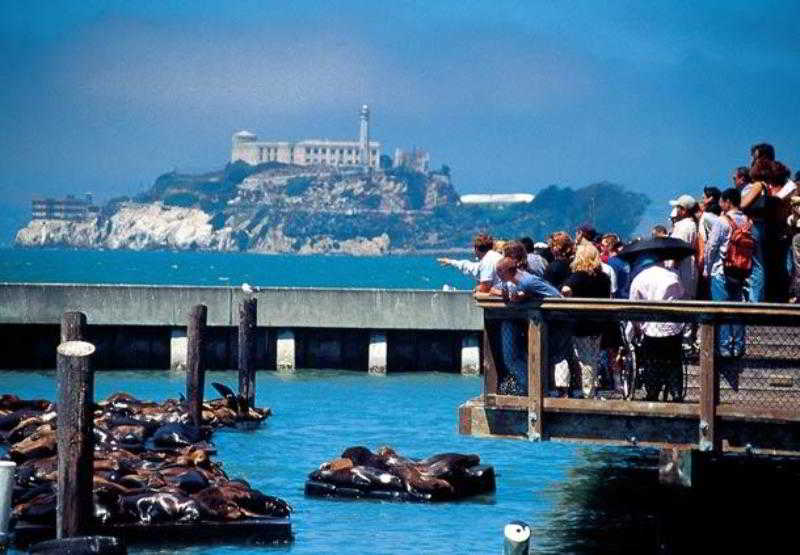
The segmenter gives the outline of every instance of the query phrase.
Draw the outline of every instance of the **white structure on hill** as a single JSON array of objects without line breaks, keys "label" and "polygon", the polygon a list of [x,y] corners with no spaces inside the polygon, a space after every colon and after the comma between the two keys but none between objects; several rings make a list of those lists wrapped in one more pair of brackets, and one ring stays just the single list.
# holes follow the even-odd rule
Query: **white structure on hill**
[{"label": "white structure on hill", "polygon": [[428,172],[430,168],[430,156],[428,152],[414,147],[410,152],[397,148],[395,152],[393,163],[393,167],[405,167],[409,169],[424,173]]},{"label": "white structure on hill", "polygon": [[369,140],[369,107],[363,104],[360,114],[360,132],[358,141],[334,140],[303,140],[298,142],[280,141],[259,141],[256,135],[247,131],[241,131],[234,134],[232,140],[231,163],[240,160],[253,165],[272,161],[303,166],[316,165],[349,166],[362,166],[378,169],[381,150],[381,142]]},{"label": "white structure on hill", "polygon": [[529,203],[533,201],[535,197],[533,194],[521,193],[514,193],[510,194],[467,194],[460,197],[461,204],[504,204],[525,203]]}]

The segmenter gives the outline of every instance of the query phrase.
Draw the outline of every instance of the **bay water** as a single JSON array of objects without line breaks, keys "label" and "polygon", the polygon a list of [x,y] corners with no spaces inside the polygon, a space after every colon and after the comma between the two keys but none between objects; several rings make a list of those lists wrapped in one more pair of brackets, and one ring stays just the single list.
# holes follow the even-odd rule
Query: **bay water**
[{"label": "bay water", "polygon": [[[221,430],[212,437],[228,476],[243,478],[264,493],[284,498],[295,508],[292,519],[295,540],[289,545],[264,547],[244,544],[180,545],[165,543],[131,547],[130,553],[253,553],[272,552],[311,553],[502,553],[504,524],[521,519],[533,527],[535,553],[676,553],[693,538],[697,507],[705,508],[708,498],[658,485],[656,452],[648,449],[603,447],[568,443],[475,438],[458,435],[458,405],[481,392],[481,378],[431,372],[419,371],[378,377],[344,370],[299,370],[290,376],[262,370],[257,377],[257,405],[271,407],[274,415],[255,431]],[[0,250],[0,282],[61,282],[215,285],[305,286],[310,287],[469,288],[472,282],[451,268],[441,268],[432,256],[349,257],[339,256],[271,256],[225,253],[44,250]],[[497,493],[457,503],[424,504],[304,498],[303,487],[308,473],[355,444],[374,449],[388,444],[405,456],[422,458],[440,452],[477,453],[483,463],[493,465],[497,475]],[[142,399],[160,401],[178,396],[186,386],[181,372],[131,370],[96,373],[96,399],[122,390]],[[54,398],[56,385],[54,371],[0,371],[0,393],[13,393],[25,398]],[[205,383],[222,382],[235,389],[236,372],[209,372]],[[758,508],[731,501],[712,510],[738,516],[742,505],[752,513]],[[205,398],[218,397],[209,384]]]}]

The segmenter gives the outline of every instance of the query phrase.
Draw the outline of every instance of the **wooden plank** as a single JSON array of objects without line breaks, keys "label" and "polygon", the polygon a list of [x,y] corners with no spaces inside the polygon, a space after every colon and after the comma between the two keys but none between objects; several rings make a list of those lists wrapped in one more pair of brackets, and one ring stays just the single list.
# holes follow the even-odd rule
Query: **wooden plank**
[{"label": "wooden plank", "polygon": [[524,396],[489,394],[483,399],[484,404],[487,408],[508,409],[528,410],[530,403],[529,396]]},{"label": "wooden plank", "polygon": [[202,407],[204,392],[205,369],[206,361],[205,352],[207,309],[205,305],[200,304],[192,307],[190,314],[187,336],[188,341],[187,354],[187,364],[186,387],[190,421],[196,426],[202,425]]},{"label": "wooden plank", "polygon": [[547,388],[548,362],[547,343],[548,339],[547,335],[548,331],[546,320],[541,319],[530,319],[528,329],[528,359],[527,363],[528,373],[528,397],[529,401],[528,412],[528,435],[530,439],[537,440],[543,439],[543,422],[544,418],[543,401]]},{"label": "wooden plank", "polygon": [[[211,521],[160,523],[144,524],[136,523],[112,525],[97,525],[91,530],[92,534],[113,536],[122,539],[128,544],[154,545],[163,549],[164,545],[186,545],[223,542],[233,544],[255,545],[277,543],[287,543],[292,541],[291,522],[289,518],[267,518],[249,519],[220,522]],[[22,522],[18,522],[15,528],[14,545],[25,548],[32,543],[54,538],[54,530],[52,526]]]},{"label": "wooden plank", "polygon": [[490,325],[484,312],[483,346],[482,361],[484,376],[484,396],[497,393],[498,381],[497,368],[491,344],[489,329]]},{"label": "wooden plank", "polygon": [[92,464],[94,447],[93,426],[94,391],[94,378],[89,359],[94,350],[94,345],[80,341],[67,341],[59,345],[57,352],[57,438],[58,460],[56,531],[58,539],[85,535],[94,524],[94,511],[92,487]]},{"label": "wooden plank", "polygon": [[522,305],[506,305],[499,297],[485,300],[476,300],[477,305],[490,313],[498,313],[497,317],[509,317],[509,315],[532,309],[550,312],[560,312],[585,314],[590,313],[604,319],[610,318],[616,320],[635,319],[666,320],[698,322],[712,320],[730,320],[739,319],[749,324],[797,326],[800,321],[800,306],[770,303],[725,303],[702,301],[642,301],[591,299],[561,299],[549,298],[539,301]]},{"label": "wooden plank", "polygon": [[543,401],[544,412],[593,414],[629,416],[650,416],[664,418],[675,418],[698,417],[699,411],[697,404],[687,403],[676,403],[618,400],[584,399],[554,398],[545,397]]},{"label": "wooden plank", "polygon": [[720,438],[716,430],[717,419],[716,414],[716,408],[719,402],[719,375],[715,368],[716,354],[715,346],[717,329],[715,324],[701,324],[699,331],[701,344],[700,353],[700,372],[699,423],[698,443],[700,451],[710,451],[719,452],[721,448]]},{"label": "wooden plank", "polygon": [[796,423],[800,422],[800,414],[797,410],[789,409],[774,409],[725,404],[718,404],[716,411],[717,419],[728,420],[732,421],[735,420],[759,422],[790,423]]}]

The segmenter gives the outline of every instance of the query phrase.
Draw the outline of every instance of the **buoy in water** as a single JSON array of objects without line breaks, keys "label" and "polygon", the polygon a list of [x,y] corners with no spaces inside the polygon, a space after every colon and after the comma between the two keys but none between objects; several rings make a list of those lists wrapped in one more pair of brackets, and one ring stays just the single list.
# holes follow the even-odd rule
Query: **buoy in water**
[{"label": "buoy in water", "polygon": [[504,528],[504,555],[528,555],[530,552],[531,528],[524,522],[516,520],[508,523]]}]

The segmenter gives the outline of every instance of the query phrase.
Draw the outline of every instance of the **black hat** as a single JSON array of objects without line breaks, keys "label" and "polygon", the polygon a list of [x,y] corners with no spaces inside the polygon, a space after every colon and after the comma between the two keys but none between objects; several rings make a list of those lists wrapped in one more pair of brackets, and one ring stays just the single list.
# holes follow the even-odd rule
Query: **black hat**
[{"label": "black hat", "polygon": [[647,253],[656,256],[662,260],[680,260],[688,256],[695,254],[695,249],[686,242],[680,239],[669,237],[658,237],[645,240],[636,241],[625,246],[618,254],[619,257],[629,262],[633,262],[639,255]]}]

